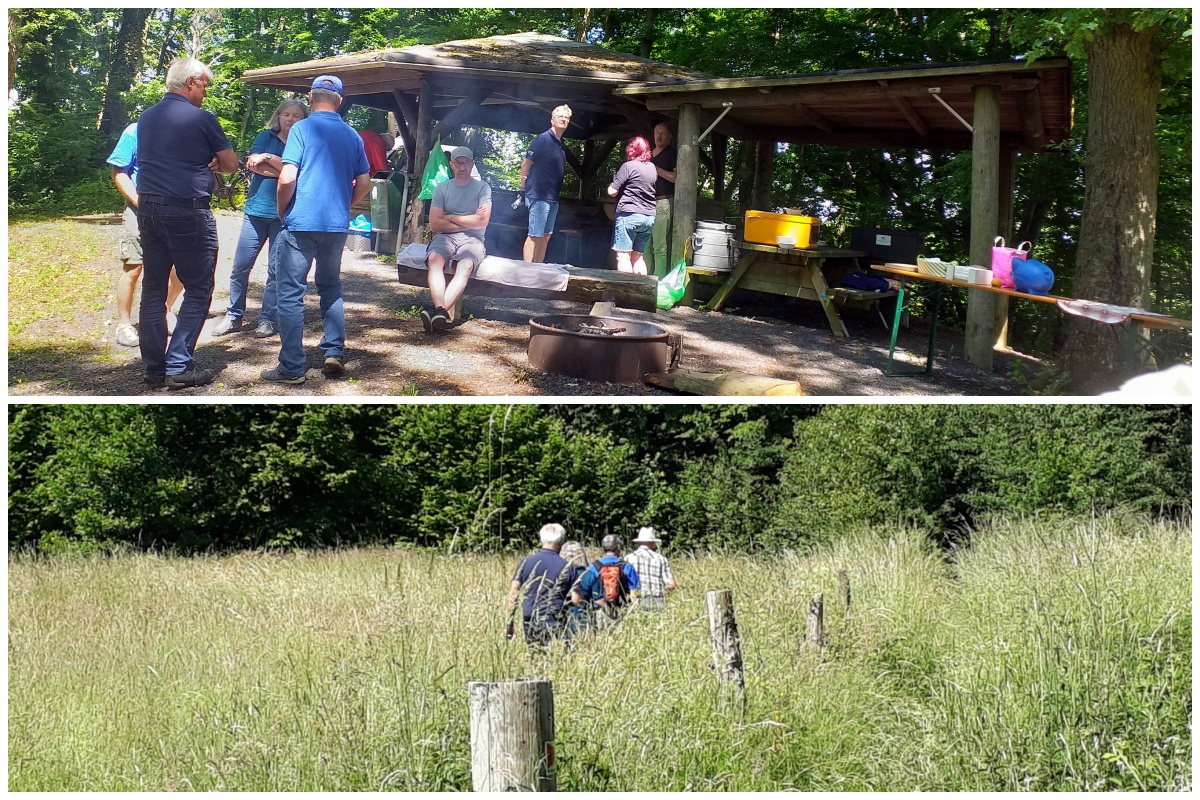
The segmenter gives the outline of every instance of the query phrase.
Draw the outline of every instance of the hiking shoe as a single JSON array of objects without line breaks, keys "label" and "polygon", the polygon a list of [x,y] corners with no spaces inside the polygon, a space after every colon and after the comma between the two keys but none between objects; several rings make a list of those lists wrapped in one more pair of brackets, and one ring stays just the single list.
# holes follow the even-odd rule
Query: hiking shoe
[{"label": "hiking shoe", "polygon": [[425,332],[429,333],[433,331],[432,322],[432,317],[430,313],[427,309],[422,309],[420,312],[420,316]]},{"label": "hiking shoe", "polygon": [[345,361],[343,356],[328,356],[325,357],[322,371],[325,376],[331,378],[343,376],[345,372]]},{"label": "hiking shoe", "polygon": [[255,338],[261,339],[270,338],[278,333],[277,327],[269,321],[261,321],[253,332]]},{"label": "hiking shoe", "polygon": [[164,375],[154,375],[146,373],[143,378],[144,383],[152,388],[162,388],[165,384],[166,379]]},{"label": "hiking shoe", "polygon": [[212,336],[222,336],[240,330],[243,325],[242,319],[226,316],[212,331]]},{"label": "hiking shoe", "polygon": [[265,370],[260,373],[260,378],[265,382],[289,385],[300,385],[304,384],[306,379],[304,375],[296,376],[291,376],[283,374],[277,369]]},{"label": "hiking shoe", "polygon": [[126,347],[138,347],[140,343],[140,339],[137,331],[133,325],[125,325],[117,330],[115,334],[115,341],[119,344]]},{"label": "hiking shoe", "polygon": [[446,331],[450,326],[449,314],[444,308],[438,307],[431,316],[430,323],[431,329],[435,331],[442,332]]},{"label": "hiking shoe", "polygon": [[164,383],[167,388],[185,388],[196,387],[211,383],[215,376],[215,371],[194,366],[192,368],[178,375],[165,375]]}]

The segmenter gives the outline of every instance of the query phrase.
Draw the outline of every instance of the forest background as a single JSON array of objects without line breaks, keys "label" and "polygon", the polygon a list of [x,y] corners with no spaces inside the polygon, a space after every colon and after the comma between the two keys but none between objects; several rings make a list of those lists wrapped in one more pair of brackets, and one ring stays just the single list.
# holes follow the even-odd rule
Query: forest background
[{"label": "forest background", "polygon": [[[173,56],[191,54],[214,66],[215,78],[206,101],[240,151],[244,151],[281,95],[238,80],[249,69],[370,49],[532,31],[561,35],[723,76],[767,75],[1066,54],[1073,59],[1075,79],[1074,137],[1046,154],[1018,159],[1015,239],[1034,241],[1037,256],[1056,269],[1056,291],[1071,295],[1077,276],[1089,297],[1095,281],[1076,273],[1111,255],[1113,263],[1096,272],[1102,285],[1122,282],[1152,249],[1153,267],[1130,278],[1138,286],[1148,284],[1149,308],[1183,317],[1191,315],[1191,55],[1189,10],[851,9],[116,9],[9,9],[9,215],[13,217],[117,211],[121,203],[103,162],[125,125],[162,95],[165,68]],[[791,146],[776,154],[773,204],[818,210],[835,242],[852,224],[925,231],[928,250],[947,258],[966,259],[971,153]],[[1157,192],[1147,236],[1127,248],[1123,227],[1081,238],[1085,160],[1088,154],[1090,64],[1118,28],[1131,50],[1103,63],[1123,67],[1151,97]],[[1095,362],[1097,345],[1089,340],[1073,344],[1063,314],[1026,302],[1013,306],[1012,346],[1027,352],[1077,354],[1077,362]],[[508,188],[517,165],[500,160],[501,140],[489,133],[492,150],[481,157],[489,181]],[[753,165],[747,150],[735,148],[728,167],[730,187],[746,185]],[[380,112],[358,108],[350,113],[355,126],[383,128]],[[965,297],[954,300],[944,319],[960,325],[965,318]],[[728,211],[738,216],[742,191],[735,187]],[[1081,239],[1100,250],[1080,260]],[[1191,359],[1189,341],[1172,358]]]},{"label": "forest background", "polygon": [[544,522],[561,522],[573,537],[592,545],[610,531],[629,537],[647,523],[662,531],[668,551],[746,553],[809,552],[865,525],[914,527],[941,546],[967,545],[972,531],[992,520],[1090,516],[1117,512],[1187,520],[1191,507],[1191,415],[1189,406],[947,405],[320,405],[23,405],[9,411],[9,551],[106,553],[140,551],[188,553],[372,545],[437,548],[448,552],[529,550]]}]

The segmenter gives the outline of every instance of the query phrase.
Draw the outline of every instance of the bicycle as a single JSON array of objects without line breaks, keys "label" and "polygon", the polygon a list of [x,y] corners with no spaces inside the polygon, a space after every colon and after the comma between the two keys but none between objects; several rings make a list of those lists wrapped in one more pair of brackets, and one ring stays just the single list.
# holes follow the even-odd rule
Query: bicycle
[{"label": "bicycle", "polygon": [[223,202],[228,204],[229,209],[236,211],[244,204],[253,173],[246,168],[246,160],[243,156],[239,161],[239,170],[229,174],[214,173],[214,185],[212,196],[215,205],[219,205]]}]

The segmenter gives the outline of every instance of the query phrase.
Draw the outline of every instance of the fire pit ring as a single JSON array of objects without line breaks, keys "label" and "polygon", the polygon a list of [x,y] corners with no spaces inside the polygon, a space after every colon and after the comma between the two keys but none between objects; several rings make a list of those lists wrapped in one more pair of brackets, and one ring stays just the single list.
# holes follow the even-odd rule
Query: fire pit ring
[{"label": "fire pit ring", "polygon": [[543,371],[581,379],[619,383],[641,383],[646,374],[666,371],[678,366],[681,353],[681,337],[653,324],[619,318],[579,315],[550,315],[531,319],[528,357],[531,365]]}]

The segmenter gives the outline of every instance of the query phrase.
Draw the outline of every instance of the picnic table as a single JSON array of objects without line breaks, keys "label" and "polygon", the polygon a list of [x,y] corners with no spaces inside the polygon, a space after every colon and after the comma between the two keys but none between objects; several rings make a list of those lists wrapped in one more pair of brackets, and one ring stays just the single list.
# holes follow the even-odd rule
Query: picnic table
[{"label": "picnic table", "polygon": [[[872,270],[899,278],[899,288],[895,314],[897,323],[906,307],[905,300],[909,282],[927,283],[935,288],[932,300],[930,331],[925,369],[901,372],[894,369],[894,356],[897,339],[897,324],[893,325],[887,365],[887,376],[906,376],[932,373],[933,369],[937,322],[942,292],[947,285],[974,291],[988,292],[1031,301],[1059,305],[1060,301],[1077,302],[1074,298],[1051,295],[1035,295],[988,285],[961,282],[923,274],[892,265],[873,265]],[[1117,323],[1128,327],[1128,345],[1132,348],[1140,348],[1148,358],[1152,353],[1151,345],[1143,333],[1149,330],[1180,331],[1191,330],[1192,324],[1190,320],[1182,320],[1168,315],[1136,310]]]},{"label": "picnic table", "polygon": [[[742,255],[715,295],[706,305],[707,310],[719,310],[735,288],[748,289],[773,294],[815,300],[821,303],[835,337],[848,338],[848,332],[834,302],[835,298],[868,303],[895,296],[895,292],[865,292],[853,289],[831,288],[823,272],[826,262],[833,260],[847,260],[856,269],[858,259],[867,255],[861,251],[821,247],[793,249],[734,240],[730,245],[740,250]],[[689,279],[715,283],[727,274],[709,268],[688,267]],[[692,296],[691,281],[683,302],[690,303]]]}]

